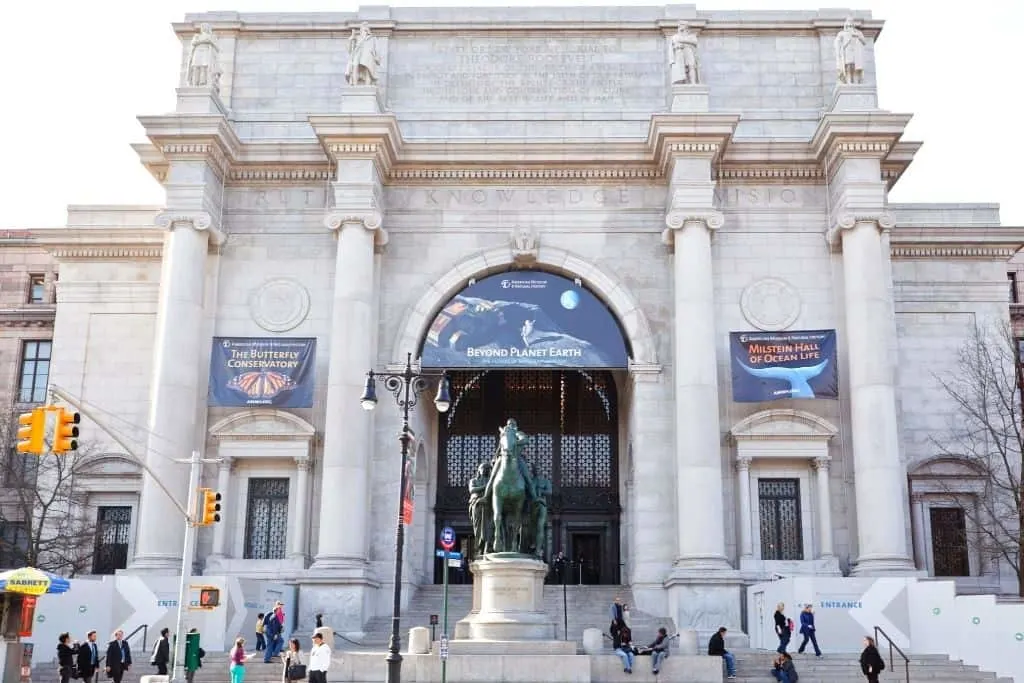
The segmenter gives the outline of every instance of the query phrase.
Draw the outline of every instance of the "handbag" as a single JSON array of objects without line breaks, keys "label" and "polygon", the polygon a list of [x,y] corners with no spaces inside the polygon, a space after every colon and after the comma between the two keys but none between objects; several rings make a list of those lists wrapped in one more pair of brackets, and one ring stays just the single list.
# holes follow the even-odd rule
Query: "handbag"
[{"label": "handbag", "polygon": [[289,665],[287,669],[286,676],[289,681],[304,680],[307,676],[307,669],[306,665],[300,664],[293,665]]}]

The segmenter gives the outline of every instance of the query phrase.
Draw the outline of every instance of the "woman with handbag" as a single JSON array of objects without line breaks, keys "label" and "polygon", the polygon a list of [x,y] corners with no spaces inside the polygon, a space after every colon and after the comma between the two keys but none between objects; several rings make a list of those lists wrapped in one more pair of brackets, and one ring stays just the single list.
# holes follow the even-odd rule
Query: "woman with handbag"
[{"label": "woman with handbag", "polygon": [[70,678],[77,678],[78,676],[74,669],[75,663],[79,648],[77,641],[70,643],[70,634],[66,632],[59,635],[57,648],[59,669],[60,683],[69,683]]},{"label": "woman with handbag", "polygon": [[302,662],[299,639],[293,638],[289,640],[287,648],[282,654],[283,666],[282,683],[290,683],[301,680],[306,679],[306,667]]}]

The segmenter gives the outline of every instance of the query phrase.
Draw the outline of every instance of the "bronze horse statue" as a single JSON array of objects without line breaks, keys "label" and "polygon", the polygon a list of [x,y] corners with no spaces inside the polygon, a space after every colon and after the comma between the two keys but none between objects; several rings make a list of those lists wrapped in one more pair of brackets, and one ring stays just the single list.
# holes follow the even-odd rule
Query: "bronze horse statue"
[{"label": "bronze horse statue", "polygon": [[485,499],[490,501],[493,518],[493,547],[496,552],[519,552],[520,548],[524,513],[528,497],[528,482],[520,468],[520,451],[526,439],[519,431],[514,420],[510,420],[500,431],[499,443],[492,472],[485,494]]}]

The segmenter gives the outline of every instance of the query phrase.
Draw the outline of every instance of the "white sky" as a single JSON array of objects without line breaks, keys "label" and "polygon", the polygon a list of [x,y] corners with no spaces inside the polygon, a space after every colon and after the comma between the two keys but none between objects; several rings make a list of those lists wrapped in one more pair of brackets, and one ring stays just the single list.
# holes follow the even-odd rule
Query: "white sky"
[{"label": "white sky", "polygon": [[[0,40],[0,64],[3,72],[0,112],[0,228],[26,228],[64,224],[67,204],[161,204],[162,189],[144,170],[128,144],[146,139],[135,116],[173,111],[181,50],[169,26],[187,13],[212,10],[259,11],[349,11],[360,4],[351,0],[194,0],[58,0],[51,2],[10,1],[4,4],[5,34]],[[880,106],[889,110],[915,114],[904,139],[922,140],[926,143],[892,194],[895,202],[1000,202],[1004,225],[1024,226],[1024,185],[1020,182],[1024,143],[1020,124],[1023,0],[974,0],[968,3],[945,0],[861,0],[854,9],[868,9],[887,22],[877,49]],[[392,4],[408,6],[555,5],[623,5],[632,0],[549,1],[543,0],[444,0],[440,2],[406,0]],[[702,0],[697,9],[819,9],[829,0]]]}]

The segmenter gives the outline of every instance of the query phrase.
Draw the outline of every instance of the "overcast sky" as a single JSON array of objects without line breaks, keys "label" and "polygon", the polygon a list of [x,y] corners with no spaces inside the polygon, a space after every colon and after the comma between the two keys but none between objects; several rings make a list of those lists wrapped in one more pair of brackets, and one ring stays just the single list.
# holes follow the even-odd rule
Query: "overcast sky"
[{"label": "overcast sky", "polygon": [[[0,193],[0,228],[26,228],[64,224],[67,204],[161,204],[162,189],[143,169],[129,144],[145,140],[135,116],[173,111],[181,51],[169,26],[187,13],[213,10],[258,11],[349,11],[360,3],[347,0],[66,0],[33,3],[15,0],[4,4],[5,34],[0,41],[0,64],[4,74],[0,113]],[[887,22],[877,48],[880,105],[888,110],[915,114],[905,137],[926,143],[890,198],[898,202],[999,202],[1005,225],[1024,225],[1024,188],[1020,166],[1024,153],[1021,119],[1021,52],[1024,0],[974,0],[968,3],[945,0],[861,1],[854,9],[868,9]],[[815,9],[830,4],[825,0],[703,0],[697,9]],[[406,0],[392,4],[408,6],[555,5],[629,5],[632,0],[576,2],[533,0],[492,0],[428,2]]]}]

